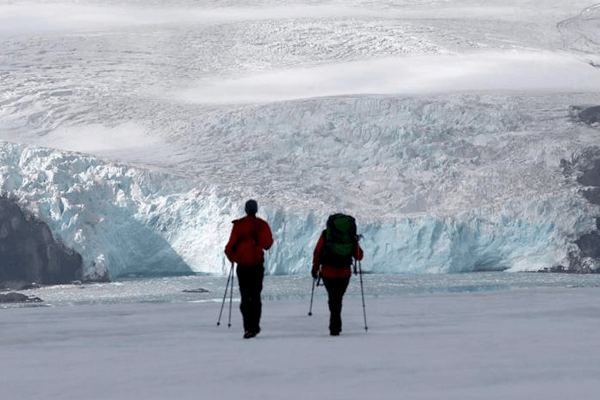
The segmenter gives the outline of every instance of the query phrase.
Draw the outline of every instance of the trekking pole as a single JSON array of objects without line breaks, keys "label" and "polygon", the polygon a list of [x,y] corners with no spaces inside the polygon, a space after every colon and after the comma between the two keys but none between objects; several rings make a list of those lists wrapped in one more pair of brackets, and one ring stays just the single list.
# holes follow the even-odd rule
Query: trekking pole
[{"label": "trekking pole", "polygon": [[233,267],[233,262],[228,277],[224,294],[222,304],[219,315],[219,317],[217,322],[217,326],[220,326],[220,322],[224,306],[227,293],[231,277],[232,277]]},{"label": "trekking pole", "polygon": [[[361,293],[362,300],[363,312],[365,327],[365,328],[366,333],[368,330],[366,314],[366,310],[365,303],[363,286],[362,271],[361,264],[362,263],[358,262],[358,269],[360,281]],[[357,261],[355,259],[355,267]]]},{"label": "trekking pole", "polygon": [[320,274],[317,278],[313,278],[313,282],[311,295],[310,306],[308,314],[308,316],[312,316],[312,309],[314,294],[315,286],[319,286],[320,276]]},{"label": "trekking pole", "polygon": [[230,291],[230,298],[229,311],[229,315],[228,328],[232,327],[231,326],[232,305],[233,290],[234,282],[235,278],[233,274],[233,262],[232,265],[232,273]]},{"label": "trekking pole", "polygon": [[312,309],[314,293],[316,283],[317,279],[318,278],[313,278],[313,281],[311,294],[310,305],[308,313],[308,316],[312,316]]}]

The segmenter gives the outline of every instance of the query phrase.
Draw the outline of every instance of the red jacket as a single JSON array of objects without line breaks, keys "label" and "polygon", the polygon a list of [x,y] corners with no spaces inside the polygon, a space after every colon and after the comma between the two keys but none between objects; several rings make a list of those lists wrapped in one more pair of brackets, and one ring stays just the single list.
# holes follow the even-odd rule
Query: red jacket
[{"label": "red jacket", "polygon": [[272,246],[273,242],[272,234],[269,226],[265,220],[252,216],[246,216],[246,217],[233,221],[233,227],[229,241],[225,248],[225,254],[229,260],[243,266],[261,265],[264,261],[264,256],[263,251],[268,249]]},{"label": "red jacket", "polygon": [[[352,273],[350,263],[346,266],[335,266],[320,264],[320,255],[324,245],[325,237],[325,232],[323,232],[320,237],[315,249],[313,257],[313,265],[312,269],[313,273],[318,272],[320,266],[320,275],[325,278],[343,278],[350,277]],[[359,261],[363,259],[363,251],[357,242],[355,241],[353,257]]]}]

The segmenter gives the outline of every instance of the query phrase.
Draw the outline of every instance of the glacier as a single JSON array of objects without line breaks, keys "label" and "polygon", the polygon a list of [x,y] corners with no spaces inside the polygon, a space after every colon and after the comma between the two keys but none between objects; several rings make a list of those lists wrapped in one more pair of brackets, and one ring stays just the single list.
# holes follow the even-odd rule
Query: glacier
[{"label": "glacier", "polygon": [[[479,271],[537,271],[563,267],[597,269],[599,261],[583,254],[576,240],[597,232],[600,207],[583,194],[591,186],[579,179],[600,160],[598,124],[582,114],[600,104],[600,78],[591,31],[598,10],[582,0],[537,12],[534,1],[521,13],[513,12],[514,3],[497,0],[483,7],[459,0],[444,2],[452,12],[445,17],[437,2],[370,2],[368,8],[358,0],[345,8],[334,2],[298,3],[290,10],[268,1],[253,5],[233,1],[219,8],[210,2],[165,1],[161,7],[132,0],[119,5],[107,0],[72,3],[45,2],[26,24],[17,24],[31,8],[24,2],[0,2],[1,18],[0,48],[7,56],[0,63],[0,190],[47,224],[57,239],[83,256],[85,274],[91,278],[108,273],[111,278],[195,274],[226,274],[229,267],[223,253],[233,220],[240,217],[247,198],[259,200],[259,215],[270,223],[276,242],[265,258],[268,275],[308,274],[316,241],[330,212],[345,212],[356,216],[366,256],[361,268],[375,274],[457,273]],[[50,18],[58,11],[61,24]]]}]

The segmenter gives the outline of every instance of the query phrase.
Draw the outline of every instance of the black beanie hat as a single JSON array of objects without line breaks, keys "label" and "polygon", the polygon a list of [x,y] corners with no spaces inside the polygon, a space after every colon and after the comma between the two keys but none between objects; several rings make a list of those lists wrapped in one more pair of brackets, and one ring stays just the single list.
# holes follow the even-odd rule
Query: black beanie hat
[{"label": "black beanie hat", "polygon": [[246,214],[253,216],[255,216],[258,210],[258,205],[256,201],[251,199],[252,200],[248,200],[245,205],[245,210]]}]

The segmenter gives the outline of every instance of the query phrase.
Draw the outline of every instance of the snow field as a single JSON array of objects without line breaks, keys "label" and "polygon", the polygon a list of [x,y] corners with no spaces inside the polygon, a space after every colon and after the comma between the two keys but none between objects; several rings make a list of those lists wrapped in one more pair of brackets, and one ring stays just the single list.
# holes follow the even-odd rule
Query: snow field
[{"label": "snow field", "polygon": [[555,288],[454,294],[420,295],[365,299],[369,330],[365,333],[360,297],[347,297],[344,302],[342,335],[334,338],[328,335],[326,303],[321,297],[315,301],[312,318],[307,316],[308,301],[265,301],[263,307],[262,333],[256,338],[244,341],[237,303],[233,305],[232,328],[227,328],[227,308],[220,327],[215,326],[221,302],[185,303],[140,303],[43,308],[15,308],[3,310],[0,334],[0,345],[6,370],[0,377],[3,393],[19,395],[22,400],[43,399],[180,399],[213,398],[225,399],[343,399],[347,398],[412,399],[562,399],[566,398],[594,399],[600,387],[595,373],[600,366],[600,350],[595,335],[600,327],[600,309],[596,306],[597,288],[559,289]]}]

